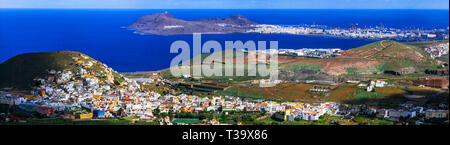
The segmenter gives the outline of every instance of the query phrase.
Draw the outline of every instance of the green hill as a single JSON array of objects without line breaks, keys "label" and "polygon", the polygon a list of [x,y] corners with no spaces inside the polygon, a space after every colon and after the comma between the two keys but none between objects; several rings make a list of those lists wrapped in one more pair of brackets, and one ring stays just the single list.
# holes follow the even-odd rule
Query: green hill
[{"label": "green hill", "polygon": [[402,68],[412,67],[419,71],[422,71],[426,69],[435,67],[438,63],[430,57],[422,48],[415,46],[388,40],[383,40],[366,45],[356,48],[345,51],[344,55],[348,57],[357,57],[372,60],[379,62],[381,69],[386,70],[393,70],[398,71]]},{"label": "green hill", "polygon": [[[34,79],[38,77],[42,77],[46,74],[51,70],[59,71],[64,70],[72,70],[74,73],[77,68],[81,67],[74,58],[81,60],[87,60],[96,61],[88,56],[79,52],[67,51],[61,51],[59,52],[31,53],[22,54],[14,57],[6,61],[0,65],[0,88],[7,88],[11,87],[15,89],[24,90],[30,89],[34,84]],[[95,64],[88,69],[101,73],[103,65],[99,64]],[[115,71],[112,75],[120,77]]]}]

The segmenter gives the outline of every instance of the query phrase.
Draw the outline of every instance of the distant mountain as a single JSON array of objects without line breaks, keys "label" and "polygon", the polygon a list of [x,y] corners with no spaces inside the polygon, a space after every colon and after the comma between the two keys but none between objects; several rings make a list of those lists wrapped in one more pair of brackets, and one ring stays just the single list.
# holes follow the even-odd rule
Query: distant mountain
[{"label": "distant mountain", "polygon": [[257,23],[251,21],[244,16],[240,15],[231,15],[230,17],[224,18],[213,18],[197,20],[197,22],[201,22],[213,24],[226,24],[230,25],[243,26],[256,25]]},{"label": "distant mountain", "polygon": [[55,73],[67,71],[71,71],[75,75],[80,74],[80,70],[84,70],[93,73],[89,75],[102,76],[98,78],[105,78],[104,75],[109,71],[110,78],[114,78],[115,83],[119,83],[124,80],[123,76],[114,71],[110,68],[100,62],[95,60],[88,56],[79,52],[69,51],[61,51],[59,52],[31,53],[21,54],[10,59],[1,64],[0,65],[0,88],[11,88],[22,90],[27,90],[32,88],[35,84],[35,79],[46,78],[51,71],[55,71]]},{"label": "distant mountain", "polygon": [[181,34],[204,33],[243,33],[252,28],[256,23],[249,20],[245,17],[241,15],[233,15],[229,17],[225,18],[214,18],[204,19],[192,21],[187,21],[176,18],[169,13],[165,12],[166,13],[159,13],[151,15],[144,16],[135,21],[132,25],[126,27],[130,29],[136,30],[137,33],[146,34]]}]

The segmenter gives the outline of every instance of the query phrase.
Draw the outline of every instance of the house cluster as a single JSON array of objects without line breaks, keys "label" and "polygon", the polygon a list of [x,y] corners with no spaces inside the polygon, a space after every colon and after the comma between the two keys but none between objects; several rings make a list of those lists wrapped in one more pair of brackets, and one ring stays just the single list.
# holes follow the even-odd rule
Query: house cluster
[{"label": "house cluster", "polygon": [[340,52],[343,51],[339,48],[332,48],[328,49],[320,48],[305,48],[301,49],[296,49],[298,50],[292,49],[280,49],[278,52],[279,55],[287,55],[298,56],[307,57],[324,58],[329,58],[334,57],[340,55]]},{"label": "house cluster", "polygon": [[415,108],[407,107],[403,107],[399,109],[372,109],[373,112],[372,113],[376,114],[376,117],[381,118],[383,118],[387,120],[395,121],[399,121],[400,118],[412,118],[416,117],[419,113],[423,113],[423,107],[413,107]]},{"label": "house cluster", "polygon": [[309,91],[314,92],[327,92],[331,91],[330,87],[315,86],[312,87],[312,89],[311,87]]},{"label": "house cluster", "polygon": [[283,82],[282,80],[277,80],[265,79],[262,79],[258,80],[253,80],[252,79],[251,84],[255,85],[259,85],[259,87],[272,87]]},{"label": "house cluster", "polygon": [[[28,112],[35,112],[52,117],[57,117],[58,115],[63,118],[76,119],[107,118],[131,116],[138,117],[141,119],[155,119],[154,114],[155,109],[161,110],[157,113],[182,112],[220,111],[226,112],[233,111],[258,111],[277,112],[284,111],[289,112],[288,116],[299,119],[310,120],[316,120],[325,113],[329,113],[334,114],[338,112],[338,109],[334,103],[323,103],[317,106],[304,103],[297,103],[285,102],[281,103],[272,101],[245,99],[237,97],[227,96],[201,97],[182,94],[180,95],[167,95],[163,96],[154,92],[141,92],[134,94],[128,94],[119,92],[99,96],[72,98],[68,100],[59,100],[60,97],[39,96],[32,98],[27,98],[22,94],[15,94],[7,92],[1,92],[2,96],[0,98],[1,103],[16,105],[21,109]],[[163,120],[159,121],[168,122]]]},{"label": "house cluster", "polygon": [[326,26],[320,25],[271,25],[263,24],[261,25],[256,25],[254,29],[247,31],[249,33],[277,34],[283,34],[306,35],[326,35],[347,37],[356,38],[381,39],[406,40],[442,40],[449,36],[447,31],[443,29],[437,30],[405,30],[393,28],[386,28],[382,26],[373,27],[367,28],[358,28],[354,27],[350,28],[331,28]]},{"label": "house cluster", "polygon": [[324,58],[329,58],[334,57],[340,55],[340,53],[343,51],[339,48],[303,48],[301,49],[276,49],[256,50],[252,50],[250,51],[246,50],[242,50],[240,51],[247,52],[252,52],[264,54],[271,54],[286,55],[304,57]]},{"label": "house cluster", "polygon": [[16,105],[23,110],[32,113],[36,112],[51,117],[58,117],[73,119],[110,118],[132,116],[151,120],[155,119],[154,113],[155,109],[159,110],[158,113],[181,112],[218,111],[222,111],[226,112],[233,111],[264,111],[271,112],[286,111],[287,108],[297,118],[301,117],[310,120],[316,119],[328,111],[329,108],[323,105],[319,106],[313,106],[308,104],[288,103],[282,103],[264,100],[257,100],[228,96],[201,97],[182,94],[180,95],[165,95],[141,89],[139,84],[135,81],[124,78],[124,82],[121,83],[109,84],[100,78],[94,75],[90,77],[83,77],[86,73],[90,73],[88,68],[85,73],[80,71],[73,73],[70,71],[49,71],[47,77],[36,79],[40,84],[28,93],[0,92],[0,102],[4,104]]},{"label": "house cluster", "polygon": [[288,102],[286,103],[282,103],[283,106],[289,109],[282,110],[281,112],[277,113],[274,114],[273,117],[282,120],[286,121],[303,120],[311,121],[318,120],[321,116],[326,114],[334,116],[339,116],[340,113],[339,108],[339,104],[331,102],[316,104],[299,103],[295,102]]},{"label": "house cluster", "polygon": [[424,49],[430,56],[431,57],[433,58],[440,57],[449,53],[449,43],[442,43],[437,45],[436,45],[429,47],[428,47]]},{"label": "house cluster", "polygon": [[429,108],[424,107],[411,104],[399,104],[398,106],[391,108],[387,108],[369,107],[365,105],[355,105],[341,104],[340,109],[341,114],[345,116],[362,115],[368,116],[372,116],[383,119],[402,123],[409,123],[407,122],[413,123],[416,125],[424,124],[425,120],[434,119],[443,119],[448,118],[448,106],[444,104],[440,104],[439,107]]},{"label": "house cluster", "polygon": [[384,87],[388,85],[390,86],[392,84],[388,84],[386,81],[380,80],[373,80],[368,84],[362,83],[358,84],[358,87],[361,88],[365,88],[367,92],[371,92],[375,89],[373,88],[380,87]]},{"label": "house cluster", "polygon": [[414,118],[420,116],[421,116],[422,119],[418,119],[416,122],[417,125],[422,124],[423,119],[436,119],[448,118],[448,107],[444,106],[441,106],[440,109],[427,109],[423,107],[419,106],[415,106],[411,104],[399,104],[400,107],[396,109],[372,109],[372,113],[376,114],[377,117],[382,118],[393,121],[398,121],[403,118],[403,119]]},{"label": "house cluster", "polygon": [[245,111],[243,110],[250,111],[258,111],[261,105],[255,102],[250,101],[242,99],[238,97],[232,97],[228,96],[222,97],[213,97],[209,98],[207,97],[191,96],[183,94],[177,96],[169,95],[164,96],[160,101],[163,103],[158,108],[163,112],[168,112],[169,110],[175,112],[189,112],[212,111]]},{"label": "house cluster", "polygon": [[[427,109],[424,107],[407,104],[402,104],[394,109],[364,107],[330,102],[312,104],[297,102],[278,102],[259,99],[258,100],[227,96],[200,97],[182,94],[180,95],[160,95],[159,93],[142,91],[133,95],[122,95],[122,93],[104,95],[70,101],[58,100],[54,97],[30,97],[20,93],[0,92],[0,103],[5,104],[16,105],[22,110],[29,112],[35,112],[50,117],[59,117],[71,119],[111,118],[129,116],[152,120],[156,119],[153,113],[157,109],[158,113],[181,112],[220,111],[224,112],[235,111],[265,111],[273,115],[273,117],[284,121],[303,120],[312,121],[317,120],[322,116],[326,114],[333,116],[362,115],[371,115],[388,120],[395,121],[400,121],[406,119],[412,119],[417,120],[416,124],[422,124],[425,119],[444,118],[448,118],[448,106],[441,104],[439,108]],[[163,124],[171,124],[170,119],[163,118],[159,118],[158,121]]]},{"label": "house cluster", "polygon": [[[32,92],[22,95],[16,95],[15,100],[21,100],[20,102],[16,101],[14,105],[19,105],[19,108],[26,108],[31,112],[38,111],[39,113],[38,107],[45,107],[55,109],[55,111],[63,114],[68,118],[72,118],[72,115],[76,115],[80,118],[89,118],[93,116],[99,116],[99,118],[106,116],[112,116],[113,113],[117,113],[118,109],[125,106],[131,98],[138,98],[145,95],[141,90],[140,86],[137,82],[124,77],[105,65],[84,55],[81,54],[72,58],[75,63],[70,65],[64,70],[49,70],[45,75],[34,79],[38,85],[34,86]],[[72,110],[77,107],[89,110],[90,113],[97,113],[92,115],[88,113],[84,114],[81,112],[67,112],[67,110]],[[47,115],[54,115],[53,111],[44,111],[39,112],[53,112]]]}]

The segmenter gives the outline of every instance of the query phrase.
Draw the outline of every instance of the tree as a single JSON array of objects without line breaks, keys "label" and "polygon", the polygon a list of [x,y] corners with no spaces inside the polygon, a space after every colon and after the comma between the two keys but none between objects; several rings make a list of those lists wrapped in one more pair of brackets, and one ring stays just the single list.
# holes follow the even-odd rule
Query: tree
[{"label": "tree", "polygon": [[153,110],[153,114],[158,115],[159,115],[160,111],[160,110],[161,109],[157,108]]},{"label": "tree", "polygon": [[163,118],[164,118],[169,115],[166,113],[162,113],[159,115]]},{"label": "tree", "polygon": [[119,110],[117,112],[118,116],[120,116],[121,118],[122,114],[123,110],[124,112],[123,108],[119,108]]},{"label": "tree", "polygon": [[383,72],[385,68],[385,65],[383,64],[377,64],[376,66],[375,64],[376,71],[379,72]]},{"label": "tree", "polygon": [[223,121],[221,122],[226,122],[227,121],[227,117],[226,117],[225,113],[222,113],[220,119],[221,120]]}]

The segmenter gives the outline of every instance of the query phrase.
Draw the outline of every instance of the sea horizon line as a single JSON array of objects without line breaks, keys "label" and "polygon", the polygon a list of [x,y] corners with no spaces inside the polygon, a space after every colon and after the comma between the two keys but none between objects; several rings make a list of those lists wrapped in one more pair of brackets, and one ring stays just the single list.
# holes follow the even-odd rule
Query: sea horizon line
[{"label": "sea horizon line", "polygon": [[369,8],[365,8],[357,9],[359,8],[346,9],[342,8],[324,9],[304,8],[306,9],[294,9],[270,8],[242,8],[244,9],[238,8],[227,8],[229,9],[221,8],[216,8],[212,9],[206,8],[185,8],[181,9],[177,8],[1,8],[0,6],[0,9],[31,9],[29,10],[36,9],[51,9],[60,10],[58,9],[65,10],[71,10],[75,9],[86,10],[436,10],[449,11],[449,9],[401,9],[391,8],[383,9]]}]

